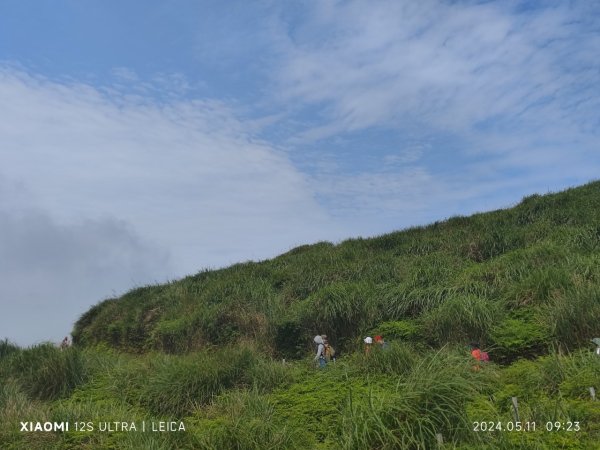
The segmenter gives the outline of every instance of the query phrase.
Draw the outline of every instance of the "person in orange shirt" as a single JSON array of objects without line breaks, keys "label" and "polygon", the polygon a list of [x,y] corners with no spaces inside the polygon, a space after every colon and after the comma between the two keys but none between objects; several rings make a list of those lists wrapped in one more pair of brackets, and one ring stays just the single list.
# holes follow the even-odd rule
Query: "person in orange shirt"
[{"label": "person in orange shirt", "polygon": [[471,356],[477,361],[476,365],[473,366],[473,370],[478,371],[481,367],[481,362],[484,361],[489,361],[489,357],[488,353],[483,351],[479,348],[479,344],[475,342],[470,343],[471,351]]}]

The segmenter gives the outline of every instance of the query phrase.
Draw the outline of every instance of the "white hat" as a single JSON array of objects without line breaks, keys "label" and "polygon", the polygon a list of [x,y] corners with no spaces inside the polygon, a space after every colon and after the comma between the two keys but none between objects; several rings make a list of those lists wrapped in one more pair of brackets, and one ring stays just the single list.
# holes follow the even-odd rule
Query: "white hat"
[{"label": "white hat", "polygon": [[364,341],[365,344],[372,344],[373,340],[372,337],[369,336],[365,338]]}]

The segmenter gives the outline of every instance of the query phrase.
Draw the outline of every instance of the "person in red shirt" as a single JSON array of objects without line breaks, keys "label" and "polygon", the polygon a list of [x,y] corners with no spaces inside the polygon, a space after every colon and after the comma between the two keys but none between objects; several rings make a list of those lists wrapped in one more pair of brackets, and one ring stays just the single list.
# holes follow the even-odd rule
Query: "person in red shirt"
[{"label": "person in red shirt", "polygon": [[483,361],[489,361],[489,357],[488,353],[483,351],[479,348],[479,344],[475,342],[470,343],[471,351],[471,356],[477,361],[476,366],[475,364],[472,369],[476,371],[480,369],[482,360]]}]

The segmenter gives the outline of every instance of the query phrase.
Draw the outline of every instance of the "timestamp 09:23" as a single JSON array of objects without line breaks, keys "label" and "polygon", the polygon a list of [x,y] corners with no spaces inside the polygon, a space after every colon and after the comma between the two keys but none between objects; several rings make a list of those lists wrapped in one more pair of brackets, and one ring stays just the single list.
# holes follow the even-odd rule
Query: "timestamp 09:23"
[{"label": "timestamp 09:23", "polygon": [[492,432],[496,431],[509,432],[531,432],[540,431],[557,432],[561,431],[568,432],[577,432],[581,430],[580,422],[576,421],[549,421],[542,424],[538,424],[533,421],[528,421],[524,422],[518,421],[509,421],[505,422],[501,421],[476,421],[472,423],[474,432]]}]

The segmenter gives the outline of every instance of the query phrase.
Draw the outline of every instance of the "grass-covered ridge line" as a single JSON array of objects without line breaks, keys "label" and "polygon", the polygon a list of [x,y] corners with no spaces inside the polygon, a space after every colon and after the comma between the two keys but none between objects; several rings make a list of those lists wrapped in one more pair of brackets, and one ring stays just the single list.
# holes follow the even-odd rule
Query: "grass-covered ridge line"
[{"label": "grass-covered ridge line", "polygon": [[222,270],[205,271],[172,283],[135,289],[118,299],[107,300],[93,307],[76,323],[73,335],[77,345],[103,344],[132,352],[157,351],[180,353],[252,340],[268,355],[289,358],[303,357],[314,333],[327,333],[342,351],[354,348],[362,335],[377,327],[406,340],[434,347],[475,340],[494,350],[497,359],[509,361],[518,357],[545,354],[550,343],[571,350],[587,345],[591,335],[600,334],[600,181],[559,193],[527,197],[515,208],[461,217],[368,239],[351,239],[336,245],[325,243],[299,247],[271,260],[238,264]]},{"label": "grass-covered ridge line", "polygon": [[[600,358],[592,352],[591,337],[600,336],[600,181],[556,194],[529,197],[514,208],[463,217],[369,239],[352,239],[337,245],[326,243],[300,247],[271,260],[237,265],[217,271],[206,271],[172,283],[136,289],[117,299],[101,302],[81,317],[73,333],[75,345],[63,351],[48,343],[24,349],[0,340],[0,448],[5,449],[239,449],[250,450],[309,449],[323,450],[404,449],[600,449],[600,401],[591,401],[590,386],[600,393]],[[99,432],[27,433],[18,431],[20,421],[130,421],[183,421],[186,433]],[[326,332],[339,353],[338,362],[318,370],[312,360],[312,336]],[[473,432],[473,422],[511,423],[514,419],[511,397],[518,397],[520,421],[537,424],[527,432]],[[478,339],[493,361],[476,371],[465,344]],[[366,334],[383,334],[391,345],[384,351],[375,347],[367,357],[360,344]],[[579,432],[547,432],[546,423],[578,423]]]}]

